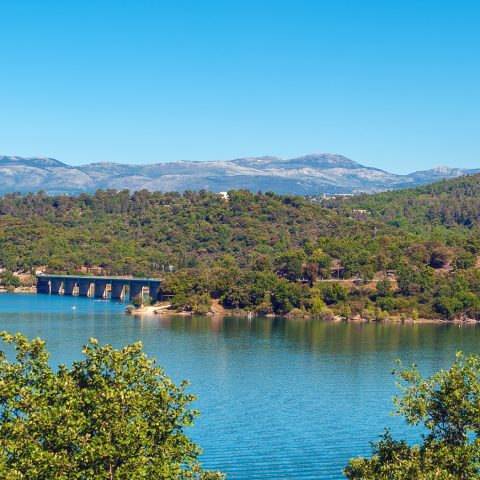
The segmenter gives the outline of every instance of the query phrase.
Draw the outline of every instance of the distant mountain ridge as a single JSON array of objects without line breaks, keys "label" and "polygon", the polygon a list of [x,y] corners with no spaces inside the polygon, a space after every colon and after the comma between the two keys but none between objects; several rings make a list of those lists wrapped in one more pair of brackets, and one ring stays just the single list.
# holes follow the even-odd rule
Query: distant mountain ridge
[{"label": "distant mountain ridge", "polygon": [[38,157],[28,158],[12,156],[0,156],[0,194],[11,192],[27,193],[42,190],[52,194],[90,192],[100,189],[115,189],[175,191],[196,190],[224,191],[243,188],[253,191],[272,191],[283,194],[323,194],[374,192],[415,186],[470,174],[479,173],[480,169],[468,169],[441,167],[404,175],[393,174],[377,168],[367,167],[341,155],[324,153],[286,159],[268,156],[235,159],[227,161],[179,161],[138,165],[107,162],[93,163],[77,166],[70,166],[55,159]]}]

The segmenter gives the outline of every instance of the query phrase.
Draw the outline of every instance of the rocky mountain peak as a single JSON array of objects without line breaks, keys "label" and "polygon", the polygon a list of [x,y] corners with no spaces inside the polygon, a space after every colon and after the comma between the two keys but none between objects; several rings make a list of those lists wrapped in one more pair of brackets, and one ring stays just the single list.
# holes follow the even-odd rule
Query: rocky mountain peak
[{"label": "rocky mountain peak", "polygon": [[226,161],[207,161],[201,162],[183,161],[148,164],[121,164],[109,162],[92,163],[79,166],[70,166],[51,158],[25,158],[13,156],[0,156],[0,194],[15,191],[26,193],[41,190],[51,193],[78,193],[83,191],[92,192],[98,189],[129,189],[133,191],[143,189],[166,191],[178,191],[207,189],[213,191],[225,191],[231,189],[247,189],[255,192],[259,190],[298,195],[374,192],[414,186],[466,174],[477,173],[479,170],[463,170],[458,168],[440,167],[407,175],[392,174],[379,169],[362,165],[342,155],[326,153],[314,153],[304,156],[283,159],[271,156],[242,158]]}]

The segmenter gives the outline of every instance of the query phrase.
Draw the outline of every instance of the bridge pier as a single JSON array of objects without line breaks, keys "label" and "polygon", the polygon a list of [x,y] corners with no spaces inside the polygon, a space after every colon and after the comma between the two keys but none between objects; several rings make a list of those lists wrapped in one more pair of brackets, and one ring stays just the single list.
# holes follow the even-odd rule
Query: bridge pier
[{"label": "bridge pier", "polygon": [[70,296],[74,294],[76,283],[74,280],[66,280],[65,279],[63,288],[64,292],[64,295],[70,295]]},{"label": "bridge pier", "polygon": [[153,300],[157,300],[158,298],[159,291],[160,287],[158,283],[150,283],[149,286],[149,297]]},{"label": "bridge pier", "polygon": [[94,296],[97,298],[106,298],[109,290],[111,289],[111,299],[118,299],[124,298],[128,287],[129,295],[131,299],[143,294],[148,287],[148,294],[152,299],[158,300],[160,287],[162,280],[153,278],[111,277],[105,277],[74,275],[51,275],[43,274],[37,276],[37,293],[44,293],[59,294],[63,292],[66,295],[75,295],[78,291],[78,295],[84,297]]},{"label": "bridge pier", "polygon": [[130,300],[135,297],[140,296],[138,295],[143,295],[143,283],[130,282],[130,294],[129,296]]},{"label": "bridge pier", "polygon": [[62,286],[63,280],[61,279],[52,279],[50,283],[50,293],[53,294],[57,295],[61,293]]},{"label": "bridge pier", "polygon": [[94,282],[94,294],[95,298],[106,298],[107,287],[107,283]]},{"label": "bridge pier", "polygon": [[90,296],[91,282],[89,281],[82,281],[80,280],[78,284],[79,288],[79,296],[87,297]]},{"label": "bridge pier", "polygon": [[111,285],[111,298],[114,299],[120,299],[124,298],[125,294],[125,283],[121,282],[113,281]]},{"label": "bridge pier", "polygon": [[50,293],[50,284],[48,280],[41,279],[39,276],[37,279],[37,288],[36,286],[37,293],[48,294]]}]

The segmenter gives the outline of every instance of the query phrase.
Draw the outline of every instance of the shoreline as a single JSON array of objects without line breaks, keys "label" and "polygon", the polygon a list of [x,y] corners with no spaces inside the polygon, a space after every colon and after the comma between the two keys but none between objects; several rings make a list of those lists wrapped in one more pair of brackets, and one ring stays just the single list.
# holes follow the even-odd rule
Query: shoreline
[{"label": "shoreline", "polygon": [[36,288],[35,286],[30,287],[26,286],[22,286],[20,287],[16,287],[13,291],[9,291],[8,289],[4,287],[0,287],[0,294],[3,293],[13,293],[17,294],[20,293],[24,294],[26,293],[31,294],[35,294],[37,293]]},{"label": "shoreline", "polygon": [[387,320],[380,320],[364,319],[356,317],[348,318],[337,316],[332,319],[328,319],[309,316],[293,316],[286,314],[282,315],[278,314],[256,315],[254,314],[248,315],[248,312],[241,312],[234,310],[224,310],[221,312],[215,312],[211,311],[204,314],[196,314],[190,311],[179,311],[171,310],[167,304],[162,306],[145,306],[127,313],[132,316],[182,316],[186,317],[195,316],[224,317],[229,316],[233,317],[254,318],[258,317],[273,318],[284,318],[292,321],[301,320],[317,320],[326,321],[334,323],[338,322],[353,323],[398,324],[410,325],[421,324],[449,324],[468,325],[474,325],[480,322],[474,319],[455,319],[451,320],[443,319],[438,319],[420,318],[416,320],[411,319],[403,320],[399,317],[391,317]]},{"label": "shoreline", "polygon": [[[419,318],[416,320],[409,318],[403,321],[400,316],[396,317],[393,316],[386,320],[381,320],[365,319],[358,317],[347,318],[336,316],[331,319],[326,319],[309,316],[294,316],[287,314],[280,315],[274,314],[262,315],[268,318],[286,318],[292,321],[299,320],[318,320],[334,322],[362,323],[395,324],[403,324],[407,325],[418,324],[445,324],[474,325],[480,322],[477,320],[469,318],[465,319],[441,319]],[[144,315],[149,316],[202,316],[221,317],[230,316],[235,317],[254,318],[258,316],[252,313],[249,317],[249,312],[234,310],[226,310],[216,301],[212,306],[212,310],[204,314],[195,314],[189,311],[175,311],[170,309],[170,304],[165,303],[153,306],[145,306],[135,310],[126,313],[133,316],[140,316]],[[36,294],[36,286],[30,287],[16,287],[13,292],[1,287],[0,288],[0,294],[4,293],[25,294]]]}]

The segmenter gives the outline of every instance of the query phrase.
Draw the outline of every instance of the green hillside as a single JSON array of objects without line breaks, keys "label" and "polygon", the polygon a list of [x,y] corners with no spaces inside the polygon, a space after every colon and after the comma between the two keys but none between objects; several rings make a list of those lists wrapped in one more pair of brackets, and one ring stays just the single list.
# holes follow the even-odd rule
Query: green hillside
[{"label": "green hillside", "polygon": [[478,227],[480,223],[480,175],[472,175],[451,180],[439,182],[411,189],[393,191],[370,195],[362,195],[340,199],[333,199],[325,200],[321,203],[328,208],[338,208],[345,212],[350,208],[367,209],[372,216],[393,225],[405,227],[417,227],[426,228],[430,230],[438,226],[449,228],[469,229]]},{"label": "green hillside", "polygon": [[212,298],[217,298],[225,307],[268,313],[289,313],[322,317],[337,315],[375,319],[391,317],[480,318],[480,276],[475,266],[480,247],[475,194],[480,188],[480,176],[474,176],[414,189],[324,202],[321,206],[299,197],[230,190],[228,200],[207,191],[179,193],[98,191],[95,195],[59,196],[9,194],[0,199],[0,262],[5,285],[11,281],[13,272],[34,270],[42,266],[51,272],[79,273],[99,267],[103,273],[113,275],[159,276],[165,278],[163,293],[173,295],[173,304],[180,309],[207,311]]}]

